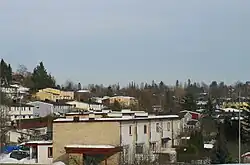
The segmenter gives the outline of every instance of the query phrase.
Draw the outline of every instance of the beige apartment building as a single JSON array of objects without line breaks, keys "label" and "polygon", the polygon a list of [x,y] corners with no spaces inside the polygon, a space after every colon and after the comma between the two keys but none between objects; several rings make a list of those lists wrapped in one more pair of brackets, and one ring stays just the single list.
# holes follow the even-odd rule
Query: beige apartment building
[{"label": "beige apartment building", "polygon": [[90,158],[93,159],[98,159],[102,164],[115,165],[119,165],[121,161],[130,162],[130,163],[146,154],[151,154],[155,159],[157,156],[166,157],[165,155],[171,159],[170,162],[176,162],[176,152],[174,146],[178,145],[178,141],[180,129],[180,120],[178,115],[174,115],[150,116],[146,113],[140,113],[135,113],[134,116],[124,114],[120,117],[105,117],[95,116],[95,114],[89,114],[89,116],[76,116],[69,118],[56,119],[53,123],[53,161],[63,161],[66,163],[72,163],[72,161],[83,162]]},{"label": "beige apartment building", "polygon": [[46,89],[42,89],[38,91],[35,95],[35,96],[37,99],[45,101],[46,100],[57,102],[55,101],[59,100],[73,100],[74,98],[74,92],[72,91],[64,91],[56,89],[50,88],[44,88]]}]

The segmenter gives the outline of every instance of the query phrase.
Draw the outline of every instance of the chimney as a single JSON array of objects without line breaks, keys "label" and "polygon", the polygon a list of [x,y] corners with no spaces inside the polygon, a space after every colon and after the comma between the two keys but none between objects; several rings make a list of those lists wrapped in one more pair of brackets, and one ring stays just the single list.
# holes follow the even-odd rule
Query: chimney
[{"label": "chimney", "polygon": [[74,122],[79,122],[79,116],[74,116],[73,119]]}]

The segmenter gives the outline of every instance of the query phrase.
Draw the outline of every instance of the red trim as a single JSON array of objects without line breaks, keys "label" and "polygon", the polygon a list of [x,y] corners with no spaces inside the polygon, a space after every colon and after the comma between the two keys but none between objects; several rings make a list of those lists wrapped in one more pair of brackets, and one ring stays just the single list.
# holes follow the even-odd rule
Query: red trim
[{"label": "red trim", "polygon": [[122,151],[122,147],[108,148],[71,148],[65,147],[66,153],[84,154],[89,155],[101,154],[106,155],[112,155],[118,152]]}]

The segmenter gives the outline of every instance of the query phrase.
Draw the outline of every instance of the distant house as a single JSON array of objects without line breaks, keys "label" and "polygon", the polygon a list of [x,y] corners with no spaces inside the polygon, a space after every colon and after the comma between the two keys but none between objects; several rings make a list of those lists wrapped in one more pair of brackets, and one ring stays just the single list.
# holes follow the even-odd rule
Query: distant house
[{"label": "distant house", "polygon": [[18,97],[28,95],[29,90],[30,89],[17,84],[12,84],[12,85],[1,87],[1,91],[6,94],[6,96],[12,99],[16,99]]},{"label": "distant house", "polygon": [[100,103],[89,103],[77,101],[68,101],[70,102],[65,102],[68,104],[73,106],[78,109],[84,110],[88,110],[101,111],[104,107],[104,105]]},{"label": "distant house", "polygon": [[191,129],[197,129],[195,128],[199,129],[200,127],[200,122],[198,120],[200,117],[198,113],[194,113],[190,111],[181,111],[179,115],[181,119],[181,128],[182,132],[189,131]]},{"label": "distant house", "polygon": [[74,98],[74,92],[72,91],[64,91],[56,89],[50,88],[40,89],[36,94],[35,97],[40,100],[43,101],[47,100],[57,102],[55,101],[62,100],[73,100]]},{"label": "distant house", "polygon": [[202,117],[201,113],[191,111],[185,110],[184,110],[179,113],[182,114],[183,113],[184,114],[188,113],[192,115],[192,119],[197,120],[198,120]]},{"label": "distant house", "polygon": [[48,115],[56,114],[60,113],[64,114],[70,111],[75,106],[65,103],[67,102],[60,102],[44,101],[33,101],[35,102],[30,102],[27,104],[32,105],[33,105],[35,110],[35,115],[39,116],[40,117],[44,117]]},{"label": "distant house", "polygon": [[160,105],[154,105],[152,106],[153,112],[162,112],[163,110],[162,106]]},{"label": "distant house", "polygon": [[30,159],[35,159],[35,163],[42,164],[52,164],[53,160],[53,145],[52,141],[31,141],[27,142],[23,145],[30,147]]},{"label": "distant house", "polygon": [[8,115],[13,122],[13,120],[24,119],[29,119],[37,117],[34,111],[34,107],[33,105],[18,103],[12,103],[10,106],[10,111],[9,109]]},{"label": "distant house", "polygon": [[189,129],[193,130],[191,129],[199,129],[200,127],[200,122],[197,120],[191,120],[187,122],[184,127],[186,127],[184,128],[188,130]]},{"label": "distant house", "polygon": [[115,96],[111,97],[107,97],[103,98],[103,104],[106,105],[112,104],[116,101],[118,102],[123,106],[130,106],[138,104],[138,100],[136,98],[128,96]]}]

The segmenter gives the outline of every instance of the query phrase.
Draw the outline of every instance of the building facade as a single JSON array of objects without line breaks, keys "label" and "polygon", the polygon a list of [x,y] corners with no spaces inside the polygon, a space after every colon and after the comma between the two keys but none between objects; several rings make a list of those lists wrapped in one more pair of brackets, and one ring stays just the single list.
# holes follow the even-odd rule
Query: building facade
[{"label": "building facade", "polygon": [[75,107],[76,109],[85,110],[101,111],[104,107],[104,105],[102,104],[97,104],[99,103],[94,104],[92,103],[88,103],[77,101],[70,101],[66,103],[69,104]]},{"label": "building facade", "polygon": [[44,117],[49,115],[58,114],[56,113],[64,114],[70,111],[70,110],[75,107],[71,105],[66,103],[60,102],[44,101],[33,101],[35,102],[30,102],[27,104],[34,106],[35,111],[34,112],[35,115],[40,117]]},{"label": "building facade", "polygon": [[56,102],[58,100],[73,100],[74,98],[74,92],[72,91],[62,91],[57,89],[49,88],[44,88],[46,89],[42,89],[37,92],[35,96],[38,99],[43,101],[48,100]]},{"label": "building facade", "polygon": [[160,156],[165,155],[169,157],[169,161],[175,162],[176,158],[176,152],[173,146],[178,145],[178,137],[180,130],[180,123],[179,116],[175,115],[155,116],[123,116],[119,118],[95,118],[93,114],[87,118],[82,118],[77,117],[72,119],[58,119],[53,122],[53,146],[54,160],[59,161],[65,160],[68,156],[65,150],[65,145],[104,145],[121,146],[123,151],[119,154],[115,154],[108,159],[108,164],[119,164],[121,161],[130,163],[145,156],[149,156],[152,160],[156,159]]},{"label": "building facade", "polygon": [[24,104],[12,103],[14,104],[10,105],[10,109],[8,113],[9,117],[10,117],[11,121],[21,119],[31,119],[37,117],[34,111],[34,106],[28,104]]}]

